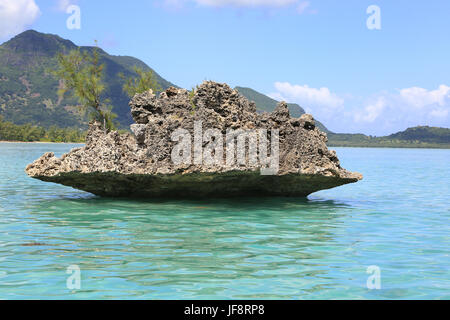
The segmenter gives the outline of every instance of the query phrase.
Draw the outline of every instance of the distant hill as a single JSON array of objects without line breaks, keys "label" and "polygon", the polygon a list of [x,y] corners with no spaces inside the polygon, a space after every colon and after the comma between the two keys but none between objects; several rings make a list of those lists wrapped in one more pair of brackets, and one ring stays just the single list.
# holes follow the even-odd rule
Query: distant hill
[{"label": "distant hill", "polygon": [[[258,112],[270,112],[274,111],[279,101],[273,99],[269,97],[250,88],[242,87],[234,87],[237,91],[249,100],[255,102]],[[297,104],[287,103],[291,116],[297,118],[304,114],[305,114],[305,110]],[[331,133],[321,122],[316,120],[316,123],[319,128],[326,133]]]},{"label": "distant hill", "polygon": [[423,126],[417,126],[419,127],[408,128],[407,130],[390,135],[385,138],[390,139],[395,139],[407,141],[420,141],[430,143],[443,143],[450,144],[450,129],[446,128],[435,127]]},{"label": "distant hill", "polygon": [[[69,98],[59,100],[57,94],[59,81],[47,71],[57,66],[56,56],[58,52],[66,52],[79,48],[83,50],[92,51],[95,47],[78,47],[72,42],[56,35],[39,33],[33,30],[28,30],[18,35],[0,46],[0,114],[7,120],[19,125],[29,123],[40,126],[47,127],[54,125],[61,127],[86,127],[87,123],[86,117],[79,113],[76,100]],[[118,115],[118,121],[122,127],[128,126],[132,121],[128,104],[129,98],[122,90],[123,80],[117,75],[122,72],[126,77],[134,75],[133,66],[138,66],[145,70],[152,69],[139,59],[126,56],[113,56],[100,49],[101,62],[105,65],[106,74],[105,78],[106,88],[104,96],[109,98],[113,107],[113,111]],[[159,84],[165,89],[172,85],[156,73]]]},{"label": "distant hill", "polygon": [[445,128],[422,126],[410,128],[405,130],[388,136],[378,137],[367,136],[363,134],[328,134],[329,141],[327,145],[338,147],[338,146],[349,147],[375,147],[418,148],[450,148],[450,128]]},{"label": "distant hill", "polygon": [[[78,136],[82,133],[69,130],[59,132],[54,128],[47,132],[45,128],[51,127],[86,129],[88,120],[85,115],[80,114],[77,102],[72,98],[58,99],[57,92],[60,82],[48,71],[57,67],[56,55],[60,52],[66,53],[74,49],[93,51],[94,47],[79,47],[72,42],[56,35],[40,33],[32,29],[18,35],[0,46],[0,132],[0,139],[32,141],[39,139],[53,139],[57,141],[73,140],[72,136]],[[416,127],[384,137],[374,137],[361,134],[337,134],[329,131],[323,124],[316,120],[317,126],[329,136],[328,146],[375,147],[450,148],[450,129],[424,126]],[[122,90],[123,80],[117,75],[122,72],[127,77],[135,75],[132,67],[137,66],[145,70],[153,70],[141,60],[128,56],[113,56],[98,48],[102,61],[105,66],[105,77],[106,89],[103,97],[109,99],[118,118],[121,128],[127,128],[132,122],[128,97]],[[276,107],[277,101],[250,88],[235,87],[242,95],[256,103],[258,112],[272,112]],[[290,112],[293,117],[299,117],[306,112],[300,105],[288,103]],[[158,82],[164,90],[173,85],[155,72]]]},{"label": "distant hill", "polygon": [[[276,107],[279,102],[273,99],[250,88],[242,87],[236,87],[235,90],[236,90],[249,100],[254,101],[257,106],[258,112],[272,112]],[[291,116],[297,118],[301,116],[301,115],[305,113],[304,109],[297,104],[288,103],[288,105]]]},{"label": "distant hill", "polygon": [[[67,53],[71,50],[78,49],[92,52],[94,47],[79,47],[69,40],[64,39],[56,35],[42,33],[32,30],[28,30],[18,35],[0,46],[0,114],[4,119],[18,125],[29,124],[44,127],[56,126],[61,127],[73,127],[86,128],[88,120],[86,116],[80,112],[76,100],[68,96],[60,100],[56,93],[60,83],[49,71],[57,67],[57,61],[56,57],[59,52]],[[98,47],[102,62],[105,66],[105,79],[106,89],[104,93],[104,98],[108,98],[113,108],[113,112],[119,115],[117,119],[123,129],[128,127],[132,120],[128,104],[129,98],[122,90],[123,81],[117,74],[122,73],[128,77],[134,75],[133,67],[137,66],[145,70],[153,70],[141,60],[128,56],[112,56]],[[256,103],[259,112],[272,112],[279,102],[250,88],[238,87],[236,89],[244,96]],[[306,112],[299,105],[290,103],[288,106],[293,117],[299,117]],[[164,79],[155,72],[159,83],[164,90],[173,84]],[[325,132],[330,132],[317,120],[318,127]]]}]

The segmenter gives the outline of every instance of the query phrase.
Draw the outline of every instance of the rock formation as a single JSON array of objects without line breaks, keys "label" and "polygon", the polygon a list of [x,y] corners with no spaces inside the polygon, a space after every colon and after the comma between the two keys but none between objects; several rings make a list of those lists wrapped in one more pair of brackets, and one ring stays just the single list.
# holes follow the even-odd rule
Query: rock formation
[{"label": "rock formation", "polygon": [[[291,118],[286,103],[281,102],[273,113],[257,114],[255,104],[249,101],[227,85],[207,81],[192,92],[171,87],[157,96],[150,91],[137,95],[130,101],[131,113],[136,123],[131,126],[132,133],[120,134],[115,131],[105,132],[98,123],[91,124],[84,147],[74,149],[57,159],[53,153],[47,153],[26,168],[27,175],[40,180],[69,186],[102,196],[135,197],[218,197],[245,196],[296,196],[303,197],[317,191],[355,182],[363,178],[361,174],[347,171],[341,167],[335,152],[327,149],[327,136],[317,128],[312,116],[306,114],[299,118]],[[187,163],[177,163],[173,161],[173,151],[178,142],[173,141],[173,133],[180,128],[193,134],[200,122],[203,130],[213,128],[224,134],[223,147],[234,142],[227,138],[226,133],[230,130],[245,130],[249,132],[265,128],[271,136],[277,129],[279,138],[278,166],[276,174],[260,175],[261,164],[249,161],[249,152],[245,152],[245,162],[226,162],[226,150],[223,155],[217,154],[222,161],[211,163],[194,161]],[[221,141],[216,138],[206,139],[201,134],[200,139],[202,150]],[[253,146],[252,139],[244,142],[247,149]],[[192,146],[192,159],[197,153]],[[267,137],[271,147],[275,144]],[[210,154],[215,157],[217,148]],[[263,154],[257,148],[258,156]],[[200,158],[206,155],[200,151]]]}]

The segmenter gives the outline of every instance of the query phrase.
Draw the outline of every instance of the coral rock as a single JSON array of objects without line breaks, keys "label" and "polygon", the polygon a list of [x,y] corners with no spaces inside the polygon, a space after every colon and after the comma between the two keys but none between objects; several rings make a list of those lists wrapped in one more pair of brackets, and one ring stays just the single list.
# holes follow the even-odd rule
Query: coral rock
[{"label": "coral rock", "polygon": [[[91,124],[84,147],[72,150],[58,159],[51,153],[47,153],[26,168],[27,174],[34,178],[69,186],[102,196],[151,197],[221,197],[244,196],[294,196],[303,197],[317,191],[355,182],[363,178],[361,174],[349,172],[341,167],[335,152],[326,147],[327,136],[316,127],[312,116],[306,114],[297,119],[291,118],[286,103],[281,102],[273,113],[257,114],[255,104],[249,101],[227,85],[208,81],[199,86],[193,93],[183,89],[169,88],[158,97],[151,91],[136,95],[130,102],[131,113],[135,122],[131,127],[132,133],[105,132],[98,123]],[[203,131],[214,128],[225,135],[228,130],[251,130],[264,129],[269,132],[279,130],[279,167],[275,175],[261,175],[260,165],[247,161],[243,164],[238,162],[228,163],[224,151],[223,160],[215,164],[193,163],[176,164],[172,159],[172,151],[178,142],[173,142],[171,136],[176,129],[183,129],[194,135],[196,124],[201,123]],[[214,141],[203,141],[203,148],[208,147]]]}]

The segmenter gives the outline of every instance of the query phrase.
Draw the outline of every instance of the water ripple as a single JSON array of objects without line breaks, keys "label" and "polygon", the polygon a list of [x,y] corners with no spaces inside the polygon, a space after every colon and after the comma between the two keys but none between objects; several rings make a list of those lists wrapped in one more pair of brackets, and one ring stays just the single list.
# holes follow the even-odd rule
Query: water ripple
[{"label": "water ripple", "polygon": [[[306,199],[278,198],[266,199],[248,198],[236,200],[211,199],[199,201],[104,199],[71,189],[30,179],[22,171],[27,164],[47,151],[53,151],[59,155],[75,146],[54,144],[0,144],[0,299],[111,299],[329,299],[448,299],[450,284],[448,269],[450,240],[448,194],[449,150],[339,149],[338,153],[344,166],[364,173],[365,179],[359,183],[317,193]],[[82,290],[70,290],[66,288],[67,268],[71,265],[78,265],[82,273]],[[381,268],[382,290],[367,290],[367,267],[375,264]]]}]

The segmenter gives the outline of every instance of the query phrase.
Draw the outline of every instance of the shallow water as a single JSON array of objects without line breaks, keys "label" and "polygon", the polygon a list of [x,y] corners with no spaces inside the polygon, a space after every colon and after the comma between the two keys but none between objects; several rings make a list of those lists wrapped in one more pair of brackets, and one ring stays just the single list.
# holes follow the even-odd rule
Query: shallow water
[{"label": "shallow water", "polygon": [[[59,144],[22,144],[0,143],[0,298],[9,299],[251,299],[450,299],[450,213],[449,204],[450,150],[335,148],[344,168],[364,173],[364,180],[358,183],[316,193],[305,199],[288,198],[190,201],[102,199],[80,191],[28,178],[23,168],[48,150],[60,155],[77,145]],[[368,266],[379,266],[381,273],[381,290],[371,290],[366,287]],[[67,267],[77,264],[81,271],[81,290],[67,288]]]}]

